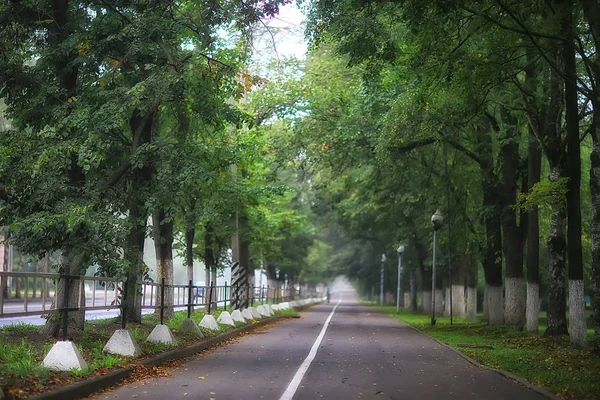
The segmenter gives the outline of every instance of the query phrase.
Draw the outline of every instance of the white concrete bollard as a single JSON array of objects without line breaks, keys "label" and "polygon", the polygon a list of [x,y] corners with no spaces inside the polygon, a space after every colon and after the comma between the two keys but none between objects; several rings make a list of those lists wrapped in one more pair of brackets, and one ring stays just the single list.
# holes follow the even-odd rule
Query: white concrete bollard
[{"label": "white concrete bollard", "polygon": [[142,354],[141,348],[128,330],[124,329],[120,329],[115,331],[115,332],[104,347],[102,351],[112,354],[116,354],[126,356],[138,356]]},{"label": "white concrete bollard", "polygon": [[270,316],[274,315],[274,312],[271,306],[267,304],[266,303],[265,307],[268,312],[269,312]]},{"label": "white concrete bollard", "polygon": [[248,309],[244,309],[241,313],[243,317],[244,318],[248,321],[253,321],[254,319],[254,318],[251,311]]},{"label": "white concrete bollard", "polygon": [[289,302],[282,302],[284,303],[280,303],[278,306],[280,310],[286,310],[290,308],[290,306]]},{"label": "white concrete bollard", "polygon": [[45,357],[42,364],[45,367],[55,371],[69,371],[73,369],[84,370],[88,368],[86,361],[83,358],[80,352],[73,342],[69,341],[58,341],[53,346],[49,352]]},{"label": "white concrete bollard", "polygon": [[250,310],[251,313],[253,318],[256,319],[261,319],[262,317],[262,315],[258,312],[256,308],[252,307],[249,307],[248,310]]},{"label": "white concrete bollard", "polygon": [[198,326],[202,327],[215,331],[220,331],[220,327],[214,317],[215,316],[209,315],[205,315]]},{"label": "white concrete bollard", "polygon": [[177,345],[177,341],[168,326],[163,324],[160,324],[155,327],[146,340],[147,341],[153,343],[162,343],[171,345],[175,346]]},{"label": "white concrete bollard", "polygon": [[231,316],[233,320],[233,321],[238,322],[245,323],[246,321],[241,311],[236,309],[237,310],[232,311]]},{"label": "white concrete bollard", "polygon": [[220,324],[235,326],[235,324],[229,312],[225,311],[223,311],[219,316],[216,321]]},{"label": "white concrete bollard", "polygon": [[204,338],[204,335],[197,324],[190,318],[185,318],[182,322],[179,328],[179,331],[183,333],[190,334],[196,336],[200,338]]},{"label": "white concrete bollard", "polygon": [[256,308],[257,312],[262,316],[260,317],[269,317],[270,315],[270,314],[264,305],[261,305]]}]

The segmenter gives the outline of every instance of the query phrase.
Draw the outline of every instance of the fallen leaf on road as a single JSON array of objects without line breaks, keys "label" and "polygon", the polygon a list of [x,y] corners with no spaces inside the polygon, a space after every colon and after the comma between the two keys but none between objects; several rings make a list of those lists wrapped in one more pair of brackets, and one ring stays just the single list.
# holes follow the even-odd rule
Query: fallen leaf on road
[{"label": "fallen leaf on road", "polygon": [[203,376],[200,376],[199,378],[200,380],[204,380],[207,379]]}]

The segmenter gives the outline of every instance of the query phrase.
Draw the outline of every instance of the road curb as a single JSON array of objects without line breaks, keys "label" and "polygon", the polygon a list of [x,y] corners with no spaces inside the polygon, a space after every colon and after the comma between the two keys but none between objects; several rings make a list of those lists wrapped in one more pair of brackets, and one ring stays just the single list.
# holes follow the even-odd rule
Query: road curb
[{"label": "road curb", "polygon": [[[397,320],[410,328],[432,339],[440,345],[449,349],[470,363],[480,368],[492,371],[512,380],[545,397],[552,400],[564,400],[564,399],[524,379],[509,372],[502,370],[486,366],[456,349],[434,337],[429,335],[426,333],[403,321]],[[380,312],[391,317],[390,315],[382,311]]]},{"label": "road curb", "polygon": [[[121,380],[130,376],[133,371],[133,367],[124,367],[104,375],[84,380],[56,390],[39,394],[30,398],[32,400],[54,400],[75,399],[82,398],[99,391],[115,385]],[[294,318],[294,316],[280,315],[267,318],[243,327],[233,329],[217,336],[203,340],[196,344],[184,348],[167,351],[156,355],[152,357],[139,362],[138,365],[149,366],[157,366],[169,361],[186,357],[200,352],[220,343],[244,333],[250,332],[262,326],[288,318]],[[304,311],[307,307],[301,307],[296,311]]]}]

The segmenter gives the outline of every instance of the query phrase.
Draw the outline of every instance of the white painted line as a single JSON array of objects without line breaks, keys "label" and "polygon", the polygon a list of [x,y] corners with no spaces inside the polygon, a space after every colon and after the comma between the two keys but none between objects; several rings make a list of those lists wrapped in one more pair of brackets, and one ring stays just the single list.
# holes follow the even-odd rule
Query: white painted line
[{"label": "white painted line", "polygon": [[303,378],[315,357],[331,320],[337,308],[342,301],[341,297],[338,302],[334,307],[327,319],[319,335],[316,339],[307,357],[299,368],[285,391],[279,400],[292,400]]}]

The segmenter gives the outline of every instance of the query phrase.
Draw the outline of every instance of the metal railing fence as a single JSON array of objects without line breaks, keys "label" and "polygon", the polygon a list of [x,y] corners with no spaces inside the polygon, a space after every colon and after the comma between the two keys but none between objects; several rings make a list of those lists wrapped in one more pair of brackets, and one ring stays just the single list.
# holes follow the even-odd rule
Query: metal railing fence
[{"label": "metal railing fence", "polygon": [[[20,272],[0,272],[0,318],[26,316],[43,315],[52,312],[61,312],[121,309],[125,286],[118,279],[106,277],[70,275],[54,273]],[[138,282],[135,295],[141,296],[138,308],[160,310],[172,307],[176,310],[187,309],[189,314],[194,307],[204,307],[209,314],[220,307],[225,310],[231,303],[231,285],[216,286],[213,282],[204,286],[193,285],[190,280],[187,285],[178,284],[167,285],[162,282]],[[316,292],[293,288],[250,285],[247,295],[249,306],[271,302],[275,303],[316,296]],[[77,302],[77,307],[57,309],[53,301],[61,279],[66,279],[68,284],[75,280],[79,286],[80,295]],[[172,306],[165,305],[165,296],[172,296]],[[64,299],[63,304],[69,304],[68,298]]]}]

